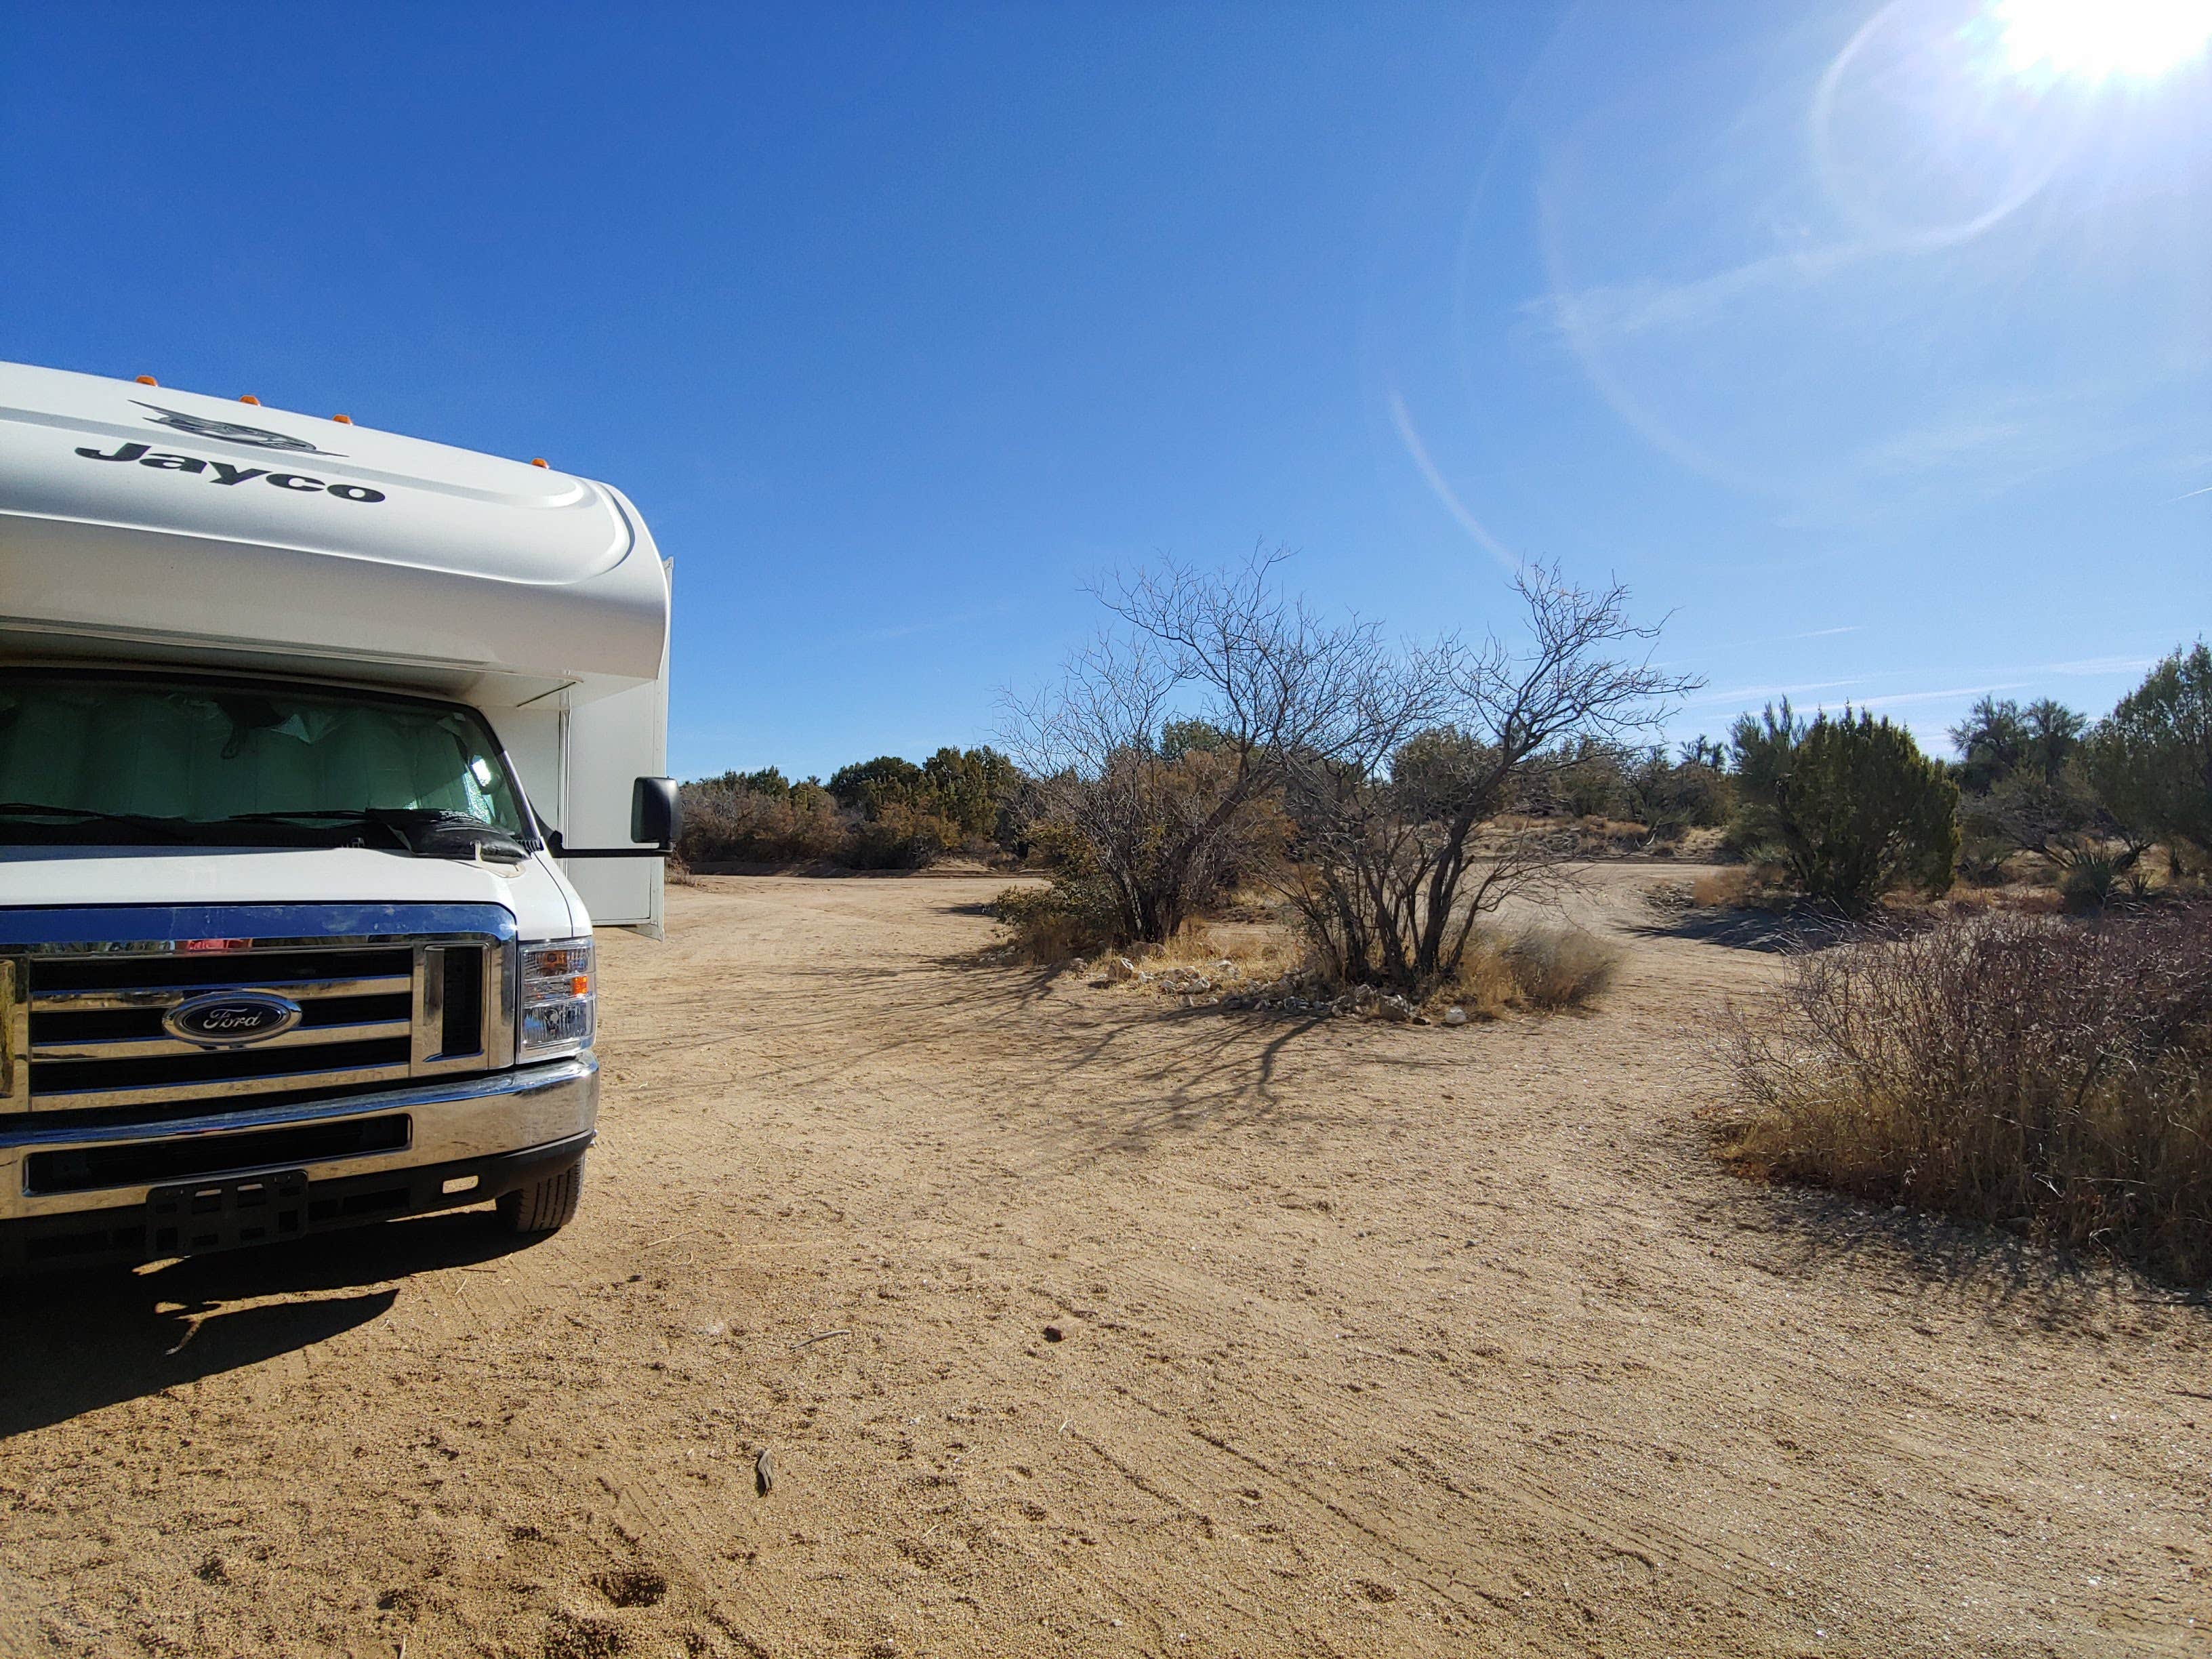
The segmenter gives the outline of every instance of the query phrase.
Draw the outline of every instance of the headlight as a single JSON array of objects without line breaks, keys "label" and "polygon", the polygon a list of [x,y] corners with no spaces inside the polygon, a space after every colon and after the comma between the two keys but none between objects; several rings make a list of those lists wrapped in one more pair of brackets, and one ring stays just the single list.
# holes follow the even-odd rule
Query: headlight
[{"label": "headlight", "polygon": [[591,1045],[594,1036],[595,982],[592,940],[585,938],[524,945],[521,951],[521,994],[516,1060],[538,1060],[574,1054]]}]

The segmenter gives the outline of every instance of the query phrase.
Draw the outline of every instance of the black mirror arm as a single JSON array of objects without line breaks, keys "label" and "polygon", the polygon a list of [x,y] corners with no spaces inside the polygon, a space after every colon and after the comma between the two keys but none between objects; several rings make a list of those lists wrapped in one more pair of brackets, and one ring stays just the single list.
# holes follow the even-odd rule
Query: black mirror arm
[{"label": "black mirror arm", "polygon": [[669,778],[643,777],[635,780],[632,794],[631,830],[635,844],[620,848],[580,848],[568,847],[559,830],[541,824],[548,852],[555,858],[668,858],[674,851],[674,842],[681,829],[681,796],[675,781]]}]

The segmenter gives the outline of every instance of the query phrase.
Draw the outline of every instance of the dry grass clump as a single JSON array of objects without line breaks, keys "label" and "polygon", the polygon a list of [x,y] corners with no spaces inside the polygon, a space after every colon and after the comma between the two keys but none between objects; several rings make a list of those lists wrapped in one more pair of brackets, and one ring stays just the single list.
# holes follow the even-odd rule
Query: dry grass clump
[{"label": "dry grass clump", "polygon": [[1430,1000],[1428,1009],[1436,1012],[1451,1006],[1461,1006],[1471,1018],[1492,1019],[1501,1018],[1522,1000],[1521,987],[1504,941],[1486,931],[1470,938],[1454,980]]},{"label": "dry grass clump", "polygon": [[1539,1009],[1553,1010],[1583,1006],[1608,987],[1620,963],[1617,951],[1591,933],[1577,928],[1553,926],[1523,928],[1505,949],[1504,956],[1523,1001]]},{"label": "dry grass clump", "polygon": [[1134,957],[1145,969],[1158,975],[1188,970],[1201,973],[1224,967],[1236,970],[1231,977],[1267,981],[1306,969],[1311,965],[1304,945],[1273,927],[1242,924],[1218,927],[1203,921],[1188,921],[1167,944],[1144,947]]},{"label": "dry grass clump", "polygon": [[1752,884],[1751,872],[1745,867],[1731,867],[1697,876],[1691,884],[1691,902],[1698,908],[1733,908],[1743,904],[1748,896]]},{"label": "dry grass clump", "polygon": [[1424,1008],[1432,1013],[1456,1005],[1472,1018],[1495,1019],[1519,1007],[1551,1011],[1584,1006],[1607,988],[1618,967],[1618,952],[1596,936],[1579,929],[1559,926],[1532,926],[1507,939],[1484,929],[1470,938],[1455,978],[1431,997]]},{"label": "dry grass clump", "polygon": [[1999,912],[1953,915],[1915,934],[1867,941],[1800,957],[1771,1016],[1740,1015],[1732,1038],[1734,1076],[1753,1115],[1729,1127],[1730,1156],[1751,1170],[2007,1225],[2045,1239],[2109,1250],[2188,1282],[2212,1280],[2212,906],[2199,905],[2088,924]]}]

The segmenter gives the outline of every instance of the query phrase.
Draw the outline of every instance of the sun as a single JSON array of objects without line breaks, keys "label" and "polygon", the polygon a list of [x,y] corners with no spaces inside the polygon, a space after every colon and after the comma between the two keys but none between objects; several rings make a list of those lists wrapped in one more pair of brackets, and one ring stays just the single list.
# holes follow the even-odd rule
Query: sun
[{"label": "sun", "polygon": [[2015,72],[2100,80],[2115,75],[2152,76],[2179,65],[2203,52],[2212,38],[2212,0],[1995,0],[1991,13],[2008,66]]}]

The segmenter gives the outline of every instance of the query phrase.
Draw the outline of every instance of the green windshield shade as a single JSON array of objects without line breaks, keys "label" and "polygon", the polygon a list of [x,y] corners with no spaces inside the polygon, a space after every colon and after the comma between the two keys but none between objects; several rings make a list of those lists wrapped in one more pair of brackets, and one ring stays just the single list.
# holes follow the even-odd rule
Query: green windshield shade
[{"label": "green windshield shade", "polygon": [[412,809],[457,813],[521,836],[525,821],[499,752],[479,718],[457,707],[259,684],[209,684],[131,678],[0,675],[0,801],[208,823],[244,814]]}]

